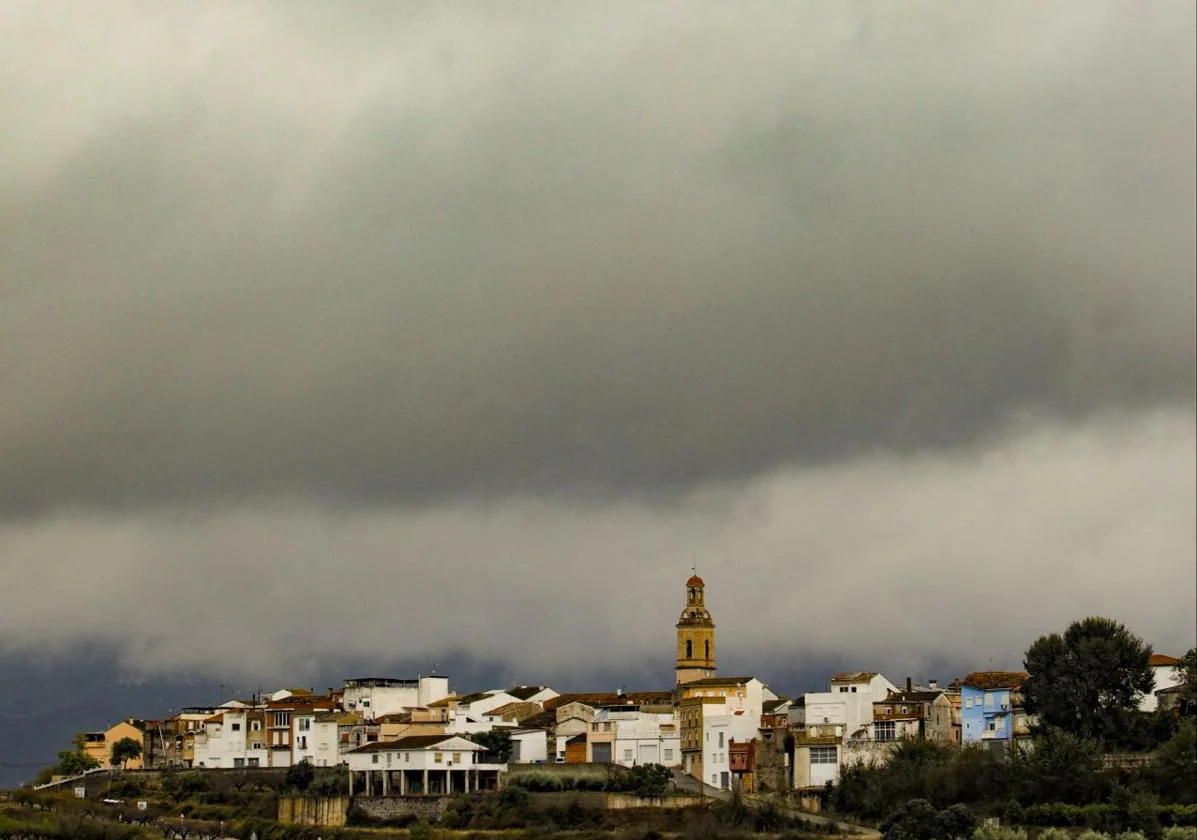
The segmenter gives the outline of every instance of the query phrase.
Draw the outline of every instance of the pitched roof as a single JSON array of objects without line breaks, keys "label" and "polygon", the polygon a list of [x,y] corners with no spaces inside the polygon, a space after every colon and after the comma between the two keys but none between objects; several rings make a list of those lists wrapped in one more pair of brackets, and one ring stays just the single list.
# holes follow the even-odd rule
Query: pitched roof
[{"label": "pitched roof", "polygon": [[428,749],[444,742],[455,739],[465,740],[482,750],[481,746],[461,735],[447,734],[437,734],[433,735],[416,735],[408,736],[391,741],[380,741],[368,743],[349,751],[356,753],[366,753],[384,751]]},{"label": "pitched roof", "polygon": [[862,672],[838,672],[833,674],[831,678],[831,682],[869,682],[879,674],[876,672]]},{"label": "pitched roof", "polygon": [[874,705],[881,703],[906,702],[912,703],[923,702],[932,702],[940,696],[944,692],[929,690],[905,692],[907,691],[890,692],[884,700],[878,701],[874,701]]},{"label": "pitched roof", "polygon": [[456,694],[427,703],[427,708],[437,708],[446,707],[459,702],[460,699]]},{"label": "pitched roof", "polygon": [[1174,667],[1180,664],[1180,660],[1174,657],[1157,653],[1152,653],[1149,658],[1149,665],[1153,667]]},{"label": "pitched roof", "polygon": [[468,705],[479,700],[492,696],[493,692],[477,692],[457,698],[458,705]]},{"label": "pitched roof", "polygon": [[526,718],[519,722],[520,726],[525,729],[533,728],[546,730],[553,728],[556,722],[556,715],[555,710],[550,709],[539,713],[533,716]]},{"label": "pitched roof", "polygon": [[379,724],[408,723],[412,723],[412,716],[411,712],[396,712],[375,717],[374,722]]},{"label": "pitched roof", "polygon": [[629,692],[621,694],[609,692],[605,693],[581,693],[563,694],[545,701],[544,706],[545,710],[552,710],[570,703],[579,703],[593,707],[623,705],[632,706],[644,704],[672,703],[672,692]]},{"label": "pitched roof", "polygon": [[540,685],[530,686],[524,686],[520,685],[509,689],[505,692],[521,701],[525,701],[548,688]]},{"label": "pitched roof", "polygon": [[683,689],[693,686],[719,686],[742,685],[750,681],[755,678],[748,676],[743,676],[721,677],[716,676],[703,678],[683,683],[678,687]]},{"label": "pitched roof", "polygon": [[493,709],[488,714],[492,716],[497,716],[505,720],[517,722],[538,715],[544,710],[536,703],[515,701]]},{"label": "pitched roof", "polygon": [[984,690],[1001,689],[1017,689],[1022,687],[1028,677],[1027,672],[1013,672],[990,671],[986,672],[974,672],[967,675],[962,682],[963,685]]},{"label": "pitched roof", "polygon": [[358,712],[317,712],[314,720],[318,723],[336,723],[340,725],[353,725],[363,722],[364,718],[362,714]]}]

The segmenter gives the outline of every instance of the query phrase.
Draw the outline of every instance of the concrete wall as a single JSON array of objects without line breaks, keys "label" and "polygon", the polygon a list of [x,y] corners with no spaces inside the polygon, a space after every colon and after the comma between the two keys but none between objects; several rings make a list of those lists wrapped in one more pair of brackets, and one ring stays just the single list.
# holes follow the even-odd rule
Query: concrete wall
[{"label": "concrete wall", "polygon": [[347,823],[347,814],[350,801],[348,797],[279,797],[277,820],[282,825],[304,825],[330,827],[344,827]]},{"label": "concrete wall", "polygon": [[353,798],[351,805],[361,810],[372,818],[382,820],[393,820],[408,816],[435,822],[447,809],[453,798],[445,796],[421,797],[370,797],[358,796]]},{"label": "concrete wall", "polygon": [[639,808],[683,808],[710,804],[712,800],[708,797],[693,795],[683,795],[660,797],[645,797],[630,793],[594,791],[562,791],[530,794],[529,801],[532,807],[538,810],[563,809],[575,804],[583,808],[594,810],[621,810]]}]

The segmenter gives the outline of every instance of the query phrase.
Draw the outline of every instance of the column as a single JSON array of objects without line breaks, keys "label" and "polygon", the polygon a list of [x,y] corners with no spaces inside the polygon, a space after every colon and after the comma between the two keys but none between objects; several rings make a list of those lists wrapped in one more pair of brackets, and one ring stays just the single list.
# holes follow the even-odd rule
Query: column
[{"label": "column", "polygon": [[407,796],[406,783],[406,772],[404,769],[400,769],[399,774],[399,792],[400,796]]},{"label": "column", "polygon": [[382,770],[382,794],[384,797],[388,795],[388,783],[390,774],[390,770]]},{"label": "column", "polygon": [[429,791],[429,772],[427,768],[425,768],[422,773],[422,789],[421,791],[422,795],[428,795]]},{"label": "column", "polygon": [[347,771],[349,787],[349,795],[352,796],[353,794],[354,781],[353,778],[353,771],[347,764]]}]

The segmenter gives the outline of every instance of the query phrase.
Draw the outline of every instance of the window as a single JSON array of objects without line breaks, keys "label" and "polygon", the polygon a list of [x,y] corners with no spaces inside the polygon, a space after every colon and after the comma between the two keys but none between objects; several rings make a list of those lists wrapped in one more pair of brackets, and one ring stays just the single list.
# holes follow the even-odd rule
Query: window
[{"label": "window", "polygon": [[238,732],[241,728],[241,723],[231,723],[231,731]]},{"label": "window", "polygon": [[372,754],[371,759],[373,764],[378,764],[379,762],[379,753],[376,753]]},{"label": "window", "polygon": [[823,746],[821,747],[810,747],[810,764],[837,764],[837,748],[833,746]]},{"label": "window", "polygon": [[363,699],[361,702],[362,708],[370,708],[370,700],[368,699]]},{"label": "window", "polygon": [[261,727],[261,721],[255,720],[251,722],[250,727],[251,731],[255,732],[260,731]]},{"label": "window", "polygon": [[673,761],[673,750],[669,748],[664,750],[664,761]]},{"label": "window", "polygon": [[997,730],[997,722],[996,718],[988,720],[988,731],[993,732]]},{"label": "window", "polygon": [[689,659],[693,658],[693,642],[690,640],[686,640],[685,645],[685,658]]},{"label": "window", "polygon": [[247,767],[255,768],[260,766],[260,758],[249,758],[247,762]]},{"label": "window", "polygon": [[311,723],[311,719],[306,717],[298,719],[298,730],[302,732],[310,731]]},{"label": "window", "polygon": [[895,740],[895,723],[892,721],[879,721],[874,724],[874,737],[877,742],[889,742]]},{"label": "window", "polygon": [[623,752],[623,757],[625,761],[631,761],[633,758],[633,749],[625,749]]},{"label": "window", "polygon": [[443,763],[443,752],[434,752],[434,763]]},{"label": "window", "polygon": [[597,722],[595,722],[591,724],[591,731],[596,732],[600,731],[599,730],[600,724]]},{"label": "window", "polygon": [[965,699],[965,708],[971,709],[972,707],[972,698],[970,697]]},{"label": "window", "polygon": [[300,750],[307,750],[307,743],[306,736],[300,736],[298,740],[298,746]]},{"label": "window", "polygon": [[611,730],[611,723],[609,722],[604,722],[602,726],[604,732],[609,731]]},{"label": "window", "polygon": [[235,757],[233,760],[233,768],[241,768],[245,766],[245,759],[243,758]]},{"label": "window", "polygon": [[288,712],[275,712],[273,715],[273,727],[284,727],[289,725],[290,720],[290,716]]},{"label": "window", "polygon": [[988,707],[992,707],[994,704],[994,695],[989,693],[985,694],[985,705]]},{"label": "window", "polygon": [[404,754],[404,762],[406,763],[410,763],[410,753],[406,752]]},{"label": "window", "polygon": [[856,686],[852,686],[850,689],[851,694],[852,693],[856,693],[857,692],[857,688]]},{"label": "window", "polygon": [[452,755],[452,761],[455,763],[461,763],[461,752],[454,752]]},{"label": "window", "polygon": [[254,750],[262,750],[263,746],[262,742],[258,741],[254,741],[251,748]]},{"label": "window", "polygon": [[388,752],[386,755],[386,762],[389,768],[392,763],[393,757],[392,753]]},{"label": "window", "polygon": [[724,734],[721,730],[718,737],[718,745],[721,749],[724,745]]},{"label": "window", "polygon": [[709,640],[704,641],[705,657],[706,659],[710,659],[711,655],[711,645]]},{"label": "window", "polygon": [[903,715],[907,715],[909,711],[908,707],[903,705],[900,709],[900,713]]}]

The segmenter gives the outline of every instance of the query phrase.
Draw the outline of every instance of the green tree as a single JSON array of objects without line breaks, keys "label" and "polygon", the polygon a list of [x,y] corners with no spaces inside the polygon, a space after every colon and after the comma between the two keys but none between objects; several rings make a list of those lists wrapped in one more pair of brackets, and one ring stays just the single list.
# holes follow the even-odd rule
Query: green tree
[{"label": "green tree", "polygon": [[1017,797],[1022,803],[1057,802],[1080,804],[1097,801],[1102,793],[1102,760],[1096,742],[1085,740],[1059,729],[1047,729],[1036,737],[1033,748],[1029,752],[1017,751],[1011,757],[1013,771],[1011,775],[1016,784]]},{"label": "green tree", "polygon": [[1197,717],[1197,648],[1191,648],[1183,656],[1178,667],[1180,678],[1180,710],[1182,715],[1193,716]]},{"label": "green tree", "polygon": [[500,764],[509,761],[512,750],[512,745],[509,729],[500,727],[483,732],[471,733],[469,739],[484,747],[487,752],[496,755]]},{"label": "green tree", "polygon": [[1025,653],[1024,664],[1029,676],[1023,688],[1027,711],[1038,715],[1041,726],[1057,728],[1083,738],[1117,741],[1121,734],[1133,729],[1140,697],[1154,687],[1154,677],[1148,664],[1151,648],[1120,623],[1108,618],[1090,617],[1074,622],[1062,636],[1054,633],[1037,639]]},{"label": "green tree", "polygon": [[1197,803],[1197,721],[1188,718],[1182,722],[1176,735],[1157,752],[1153,768],[1157,788],[1164,800],[1185,804]]},{"label": "green tree", "polygon": [[285,777],[285,781],[288,786],[302,792],[307,790],[315,779],[315,767],[308,759],[304,759],[298,763],[288,768]]},{"label": "green tree", "polygon": [[100,767],[100,763],[95,758],[81,750],[67,750],[57,753],[58,763],[56,769],[57,775],[70,776],[78,775],[92,769]]},{"label": "green tree", "polygon": [[931,803],[924,799],[911,799],[896,808],[881,826],[881,832],[885,840],[941,840],[939,814]]},{"label": "green tree", "polygon": [[119,765],[123,768],[128,761],[138,759],[142,754],[142,745],[132,738],[126,737],[116,742],[113,746],[110,761],[113,766]]}]

